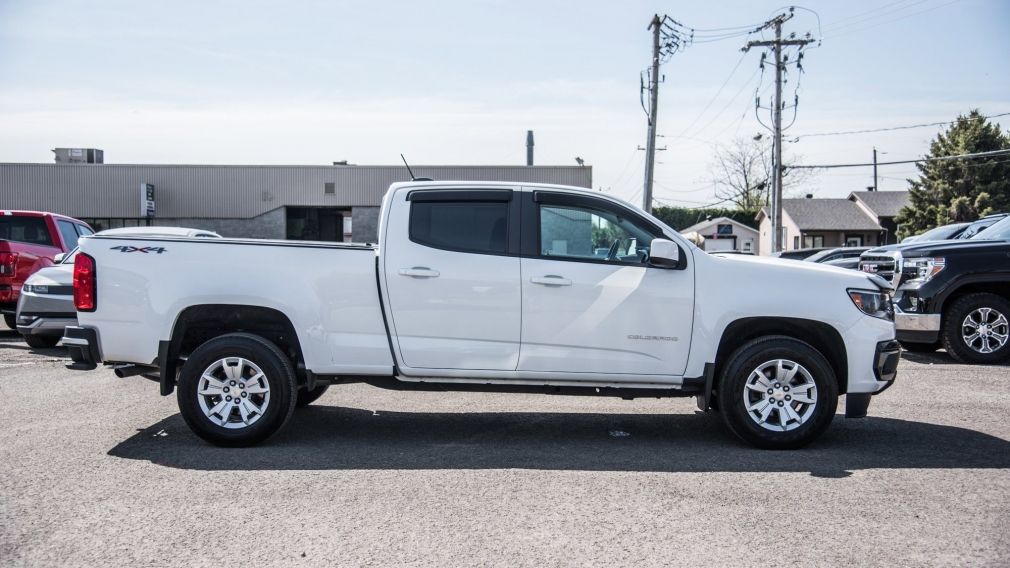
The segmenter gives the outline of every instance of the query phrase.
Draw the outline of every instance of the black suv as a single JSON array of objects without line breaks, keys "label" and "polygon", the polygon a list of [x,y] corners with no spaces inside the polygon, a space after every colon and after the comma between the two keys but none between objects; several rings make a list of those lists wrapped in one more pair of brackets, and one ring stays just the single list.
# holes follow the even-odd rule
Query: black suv
[{"label": "black suv", "polygon": [[895,321],[898,339],[908,351],[932,351],[942,346],[957,360],[968,363],[993,363],[1005,360],[1010,354],[1010,219],[1004,215],[1002,219],[967,239],[916,243],[867,251],[860,259],[860,270],[876,273],[890,280],[895,289]]}]

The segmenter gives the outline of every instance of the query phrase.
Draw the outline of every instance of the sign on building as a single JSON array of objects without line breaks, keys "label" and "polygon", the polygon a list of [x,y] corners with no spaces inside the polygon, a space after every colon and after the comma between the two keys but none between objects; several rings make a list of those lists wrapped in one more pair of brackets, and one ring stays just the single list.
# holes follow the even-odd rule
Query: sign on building
[{"label": "sign on building", "polygon": [[155,187],[153,184],[143,183],[140,187],[140,216],[144,218],[151,219],[155,218]]}]

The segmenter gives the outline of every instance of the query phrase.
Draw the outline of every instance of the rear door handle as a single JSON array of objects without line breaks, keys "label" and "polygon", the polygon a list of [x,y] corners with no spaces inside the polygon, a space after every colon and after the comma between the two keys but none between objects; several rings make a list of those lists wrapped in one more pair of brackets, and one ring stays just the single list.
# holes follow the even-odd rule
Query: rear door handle
[{"label": "rear door handle", "polygon": [[571,280],[558,275],[547,275],[540,277],[531,277],[531,283],[552,286],[569,286],[573,283]]},{"label": "rear door handle", "polygon": [[439,271],[426,267],[416,266],[418,267],[406,268],[402,268],[398,271],[400,275],[418,278],[432,278],[437,277],[440,275]]}]

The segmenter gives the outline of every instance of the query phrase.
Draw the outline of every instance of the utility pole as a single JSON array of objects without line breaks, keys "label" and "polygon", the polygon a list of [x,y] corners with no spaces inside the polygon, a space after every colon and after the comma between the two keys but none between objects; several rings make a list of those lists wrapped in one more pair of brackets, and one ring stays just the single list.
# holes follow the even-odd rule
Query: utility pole
[{"label": "utility pole", "polygon": [[656,128],[660,61],[660,34],[662,22],[658,14],[656,14],[648,27],[653,31],[652,46],[652,62],[649,80],[650,99],[645,164],[643,198],[643,210],[651,213],[654,175],[655,159]]},{"label": "utility pole", "polygon": [[[642,105],[648,118],[648,126],[643,194],[643,209],[649,213],[652,209],[652,201],[655,163],[658,95],[658,89],[661,78],[659,74],[660,66],[678,50],[691,42],[694,33],[687,35],[686,29],[678,22],[668,17],[655,14],[647,29],[652,30],[652,57],[651,66],[648,72],[648,88],[643,80],[641,85]],[[647,108],[643,96],[647,88],[649,92],[649,103]]]},{"label": "utility pole", "polygon": [[878,185],[877,164],[877,149],[873,146],[873,191],[878,191]]},{"label": "utility pole", "polygon": [[782,111],[784,107],[782,100],[782,87],[784,66],[783,61],[783,47],[790,46],[802,47],[816,41],[810,38],[798,39],[782,39],[782,24],[793,17],[792,10],[787,14],[780,14],[757,29],[774,28],[775,40],[765,41],[752,41],[747,43],[744,49],[746,51],[753,47],[771,47],[775,68],[775,91],[772,109],[772,124],[771,128],[773,136],[772,161],[773,174],[772,179],[770,214],[773,234],[771,240],[773,253],[783,250],[782,236],[782,179],[783,175],[782,156]]}]

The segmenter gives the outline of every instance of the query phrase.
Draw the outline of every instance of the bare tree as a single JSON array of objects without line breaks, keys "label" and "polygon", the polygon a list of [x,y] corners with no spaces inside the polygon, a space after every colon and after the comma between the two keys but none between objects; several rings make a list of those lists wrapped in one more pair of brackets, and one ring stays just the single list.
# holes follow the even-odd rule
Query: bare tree
[{"label": "bare tree", "polygon": [[[761,136],[749,139],[737,138],[729,145],[717,147],[714,162],[711,167],[716,197],[731,203],[743,210],[756,211],[768,205],[772,174],[771,155],[771,143]],[[807,170],[795,170],[788,167],[796,162],[785,159],[783,161],[786,167],[783,179],[783,189],[787,190],[806,180]]]}]

